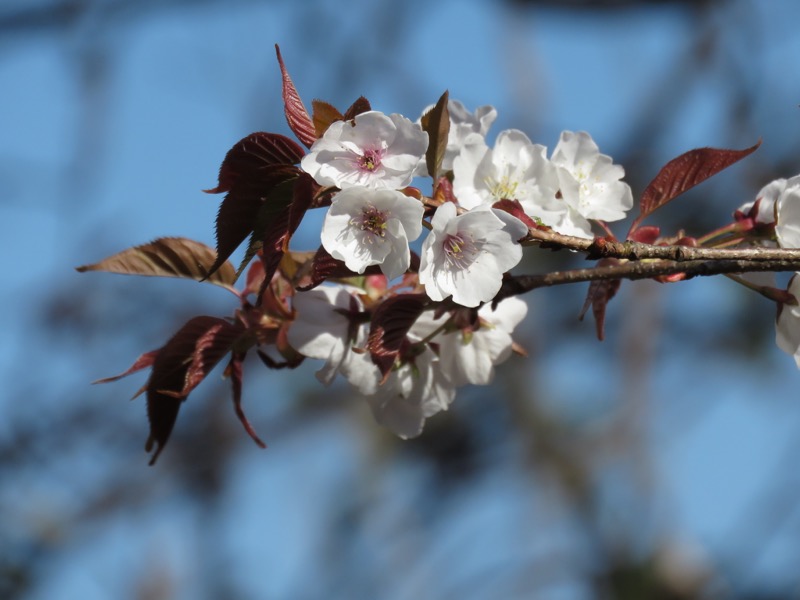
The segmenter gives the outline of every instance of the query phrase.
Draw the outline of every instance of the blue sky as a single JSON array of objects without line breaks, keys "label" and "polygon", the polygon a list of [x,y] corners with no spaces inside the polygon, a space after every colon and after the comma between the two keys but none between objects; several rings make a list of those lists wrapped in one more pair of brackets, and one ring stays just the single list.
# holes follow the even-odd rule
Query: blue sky
[{"label": "blue sky", "polygon": [[[40,409],[57,416],[62,392],[97,407],[118,396],[119,419],[137,423],[144,440],[145,422],[141,403],[122,403],[140,381],[91,388],[88,381],[122,370],[142,351],[158,346],[169,334],[148,321],[159,306],[140,306],[139,322],[123,323],[105,338],[41,331],[41,312],[59,294],[113,275],[78,275],[72,268],[158,236],[181,235],[213,244],[213,223],[219,199],[200,192],[214,184],[219,163],[230,145],[254,130],[285,132],[273,44],[277,42],[305,102],[318,97],[343,107],[362,94],[378,109],[414,117],[446,89],[469,106],[492,103],[500,113],[492,133],[516,126],[551,148],[562,129],[587,130],[611,156],[639,150],[624,147],[633,117],[655,97],[666,74],[691,48],[694,22],[684,13],[667,8],[583,16],[550,8],[519,15],[492,3],[443,1],[430,6],[418,2],[396,16],[380,3],[354,2],[347,12],[321,2],[242,2],[223,11],[213,5],[158,13],[159,17],[109,24],[98,7],[60,35],[27,34],[0,39],[0,158],[2,246],[9,262],[2,293],[0,367],[14,385],[2,405],[7,413],[0,436],[7,437]],[[401,455],[371,484],[363,481],[383,465],[370,454],[385,443],[363,406],[296,425],[290,421],[292,398],[306,392],[313,368],[269,375],[270,404],[253,407],[257,429],[268,433],[269,451],[242,444],[212,519],[161,478],[166,469],[147,469],[137,440],[126,459],[99,457],[79,445],[68,450],[69,462],[40,463],[3,490],[2,499],[20,512],[0,524],[16,538],[79,509],[81,486],[97,486],[106,472],[127,468],[161,500],[69,535],[30,597],[121,598],[142,573],[163,565],[178,598],[203,597],[203,569],[227,569],[243,597],[323,597],[326,584],[348,591],[381,589],[385,597],[447,596],[466,590],[478,599],[489,592],[469,583],[471,574],[494,571],[539,554],[581,555],[580,537],[550,494],[547,474],[532,474],[514,444],[497,449],[497,462],[468,490],[438,507],[430,524],[411,509],[436,475]],[[588,321],[558,342],[540,336],[567,296],[578,311],[585,290],[530,296],[531,313],[524,330],[532,358],[503,370],[541,392],[547,413],[589,436],[610,426],[625,397],[641,400],[634,428],[650,469],[639,483],[650,490],[642,536],[665,534],[725,570],[734,586],[794,582],[799,518],[790,511],[775,536],[761,537],[760,507],[779,478],[797,497],[797,477],[783,471],[800,432],[796,391],[800,376],[792,360],[771,345],[746,362],[723,351],[743,319],[741,292],[729,280],[626,286],[609,311],[609,340],[599,345]],[[691,147],[746,144],[730,132],[720,108],[734,74],[753,83],[756,128],[764,138],[760,166],[796,147],[800,93],[800,38],[791,32],[799,9],[790,0],[763,2],[731,2],[715,16],[722,36],[738,29],[724,26],[743,18],[748,36],[706,77],[679,94],[681,118],[653,152],[662,162]],[[320,500],[343,498],[358,489],[362,519],[341,559],[343,567],[362,562],[375,579],[351,584],[308,576],[333,553],[321,533],[331,526]],[[190,314],[233,309],[224,292],[183,282],[122,279],[134,298],[141,288],[167,304],[182,294]],[[637,493],[615,483],[615,470],[630,459],[611,452],[602,464],[607,523],[637,524],[632,514],[617,514]],[[652,328],[651,365],[642,390],[631,389],[619,361],[629,359],[639,326]],[[735,167],[716,188],[738,192],[725,206],[708,209],[719,222],[763,185],[747,167]],[[551,598],[590,598],[578,576],[543,586]],[[219,544],[223,564],[196,564],[195,544]],[[485,393],[474,388],[450,410],[478,413]],[[99,89],[93,85],[77,56],[98,51]],[[317,246],[312,218],[295,241],[303,249]],[[252,379],[244,401],[258,406],[266,380]],[[509,598],[522,594],[513,577],[491,579]],[[756,317],[768,329],[773,308],[767,301],[753,301]],[[98,297],[91,299],[99,318],[108,319],[117,309]],[[142,328],[146,347],[131,347],[124,328]],[[14,402],[23,389],[36,390],[29,406]],[[24,376],[27,357],[47,375]],[[382,26],[397,20],[394,34],[385,40]],[[645,304],[652,316],[631,316]],[[753,71],[730,71],[736,65],[750,65]],[[487,551],[470,546],[481,538]]]}]

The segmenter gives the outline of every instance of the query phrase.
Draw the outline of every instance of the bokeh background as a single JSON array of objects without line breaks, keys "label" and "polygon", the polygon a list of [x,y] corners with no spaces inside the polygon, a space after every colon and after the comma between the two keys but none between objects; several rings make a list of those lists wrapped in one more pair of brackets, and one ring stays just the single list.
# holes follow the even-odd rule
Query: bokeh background
[{"label": "bokeh background", "polygon": [[[142,449],[147,430],[143,399],[129,402],[145,375],[104,387],[89,382],[122,371],[142,352],[158,347],[191,315],[230,315],[237,301],[223,290],[192,282],[76,273],[72,268],[163,235],[183,235],[211,244],[218,197],[205,195],[229,146],[254,130],[286,132],[273,44],[278,43],[302,97],[325,99],[342,108],[362,94],[378,109],[415,118],[445,90],[471,108],[492,103],[500,115],[490,135],[515,126],[552,149],[561,130],[587,130],[625,169],[636,196],[665,161],[694,146],[745,147],[763,138],[759,152],[668,206],[653,222],[697,234],[728,222],[732,211],[773,178],[800,173],[800,4],[792,0],[572,0],[348,2],[257,0],[6,0],[0,7],[0,242],[4,260],[0,318],[0,597],[29,599],[362,598],[800,598],[800,371],[774,344],[774,305],[723,278],[675,284],[627,283],[609,308],[606,341],[596,341],[592,321],[577,321],[586,287],[539,290],[527,296],[531,311],[518,336],[530,357],[509,359],[490,388],[464,388],[449,412],[430,419],[422,437],[404,443],[373,423],[365,402],[341,384],[322,390],[309,363],[294,372],[267,372],[258,360],[247,363],[244,399],[251,421],[270,447],[261,451],[247,438],[231,410],[227,384],[215,372],[188,400],[166,452],[152,469]],[[533,252],[524,268],[532,272],[581,264],[574,254]],[[318,214],[299,232],[295,247],[316,248]]]}]

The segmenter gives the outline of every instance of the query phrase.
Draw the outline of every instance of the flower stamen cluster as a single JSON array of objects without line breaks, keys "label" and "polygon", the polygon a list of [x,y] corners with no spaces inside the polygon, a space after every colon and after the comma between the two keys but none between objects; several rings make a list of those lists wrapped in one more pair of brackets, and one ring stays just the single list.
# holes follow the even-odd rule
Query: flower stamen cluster
[{"label": "flower stamen cluster", "polygon": [[374,235],[372,237],[365,235],[364,241],[371,244],[376,237],[381,238],[385,238],[387,225],[387,217],[385,213],[373,206],[369,205],[362,210],[361,217],[352,219],[349,224],[359,227],[362,231],[366,231]]},{"label": "flower stamen cluster", "polygon": [[478,246],[469,234],[465,232],[448,235],[443,242],[442,245],[447,263],[451,266],[460,269],[468,268],[474,261],[479,252]]}]

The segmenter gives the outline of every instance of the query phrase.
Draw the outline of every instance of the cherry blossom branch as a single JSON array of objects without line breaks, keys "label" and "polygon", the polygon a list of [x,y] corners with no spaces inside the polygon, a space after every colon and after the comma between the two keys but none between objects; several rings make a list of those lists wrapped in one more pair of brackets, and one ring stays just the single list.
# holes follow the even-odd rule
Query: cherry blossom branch
[{"label": "cherry blossom branch", "polygon": [[554,272],[534,275],[517,275],[506,278],[500,291],[492,302],[496,303],[508,297],[527,292],[537,288],[592,281],[625,279],[636,280],[679,274],[685,274],[686,278],[724,274],[731,274],[758,271],[793,271],[800,270],[800,250],[782,250],[789,257],[769,259],[726,259],[704,260],[658,260],[651,262],[643,262],[631,261],[614,265]]},{"label": "cherry blossom branch", "polygon": [[[770,261],[780,265],[787,261],[800,264],[800,249],[752,247],[744,248],[706,248],[676,245],[660,246],[631,241],[616,242],[603,238],[588,239],[560,234],[550,231],[530,229],[529,238],[524,244],[540,243],[553,244],[568,249],[587,253],[589,259],[612,258],[634,261],[657,259],[679,262],[694,261],[748,261],[755,262]],[[778,266],[774,268],[744,269],[774,271],[793,270],[797,267],[785,268]],[[717,271],[722,274],[727,271]]]}]

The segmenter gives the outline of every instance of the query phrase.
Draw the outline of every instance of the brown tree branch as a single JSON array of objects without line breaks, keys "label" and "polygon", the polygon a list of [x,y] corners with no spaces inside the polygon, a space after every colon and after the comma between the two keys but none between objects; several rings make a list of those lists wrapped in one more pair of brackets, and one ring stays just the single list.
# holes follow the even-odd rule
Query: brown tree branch
[{"label": "brown tree branch", "polygon": [[[614,258],[633,261],[657,259],[679,262],[692,261],[745,261],[758,262],[765,261],[774,262],[778,265],[785,261],[800,262],[800,249],[771,248],[761,247],[729,248],[710,248],[675,245],[654,245],[631,241],[616,242],[605,238],[588,239],[560,234],[550,231],[531,229],[525,245],[544,244],[587,253],[587,259]],[[795,270],[794,266],[787,269],[778,266],[774,268],[746,269],[772,271]]]},{"label": "brown tree branch", "polygon": [[[618,264],[592,268],[578,269],[533,275],[519,275],[506,278],[500,291],[493,301],[495,304],[505,298],[527,292],[537,288],[591,281],[624,279],[635,280],[685,273],[686,278],[724,274],[741,273],[757,271],[800,271],[800,250],[780,250],[789,258],[774,258],[707,260],[655,260],[651,262],[629,261]],[[734,254],[736,250],[720,251],[716,252],[727,252]]]}]

